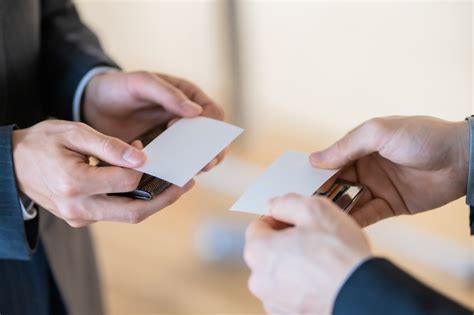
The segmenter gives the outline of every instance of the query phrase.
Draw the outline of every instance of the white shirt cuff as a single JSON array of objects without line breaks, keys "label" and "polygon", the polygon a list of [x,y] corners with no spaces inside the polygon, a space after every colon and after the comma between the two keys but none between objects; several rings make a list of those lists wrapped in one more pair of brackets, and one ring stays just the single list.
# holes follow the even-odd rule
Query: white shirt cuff
[{"label": "white shirt cuff", "polygon": [[37,210],[33,201],[31,200],[29,200],[29,204],[25,206],[23,202],[20,197],[19,201],[22,210],[23,220],[26,221],[34,219],[37,215]]},{"label": "white shirt cuff", "polygon": [[84,91],[87,85],[92,78],[97,75],[106,72],[119,70],[116,68],[111,67],[103,66],[93,68],[86,73],[81,80],[78,85],[75,92],[73,100],[73,121],[81,121],[81,103]]}]

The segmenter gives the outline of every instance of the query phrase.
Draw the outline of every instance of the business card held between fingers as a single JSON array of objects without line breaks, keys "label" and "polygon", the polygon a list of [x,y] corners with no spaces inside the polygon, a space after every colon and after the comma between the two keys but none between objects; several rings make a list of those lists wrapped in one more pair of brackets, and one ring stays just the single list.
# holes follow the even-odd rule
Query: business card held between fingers
[{"label": "business card held between fingers", "polygon": [[297,193],[306,196],[311,196],[326,182],[339,171],[336,170],[317,169],[311,166],[308,154],[303,152],[286,151],[281,155],[270,165],[235,203],[230,209],[235,211],[252,213],[262,215],[266,213],[266,207],[267,203],[271,198],[284,195],[288,193]]},{"label": "business card held between fingers", "polygon": [[144,151],[147,157],[146,163],[137,170],[167,181],[175,185],[182,187],[244,131],[241,128],[224,122],[205,117],[196,117],[194,118],[185,118],[181,119],[167,129],[145,147]]}]

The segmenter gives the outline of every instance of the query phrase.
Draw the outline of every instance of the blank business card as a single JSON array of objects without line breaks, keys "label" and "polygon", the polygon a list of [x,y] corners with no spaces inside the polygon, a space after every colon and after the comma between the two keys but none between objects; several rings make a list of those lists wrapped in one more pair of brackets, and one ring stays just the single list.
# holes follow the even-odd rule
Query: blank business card
[{"label": "blank business card", "polygon": [[182,187],[234,140],[243,132],[243,129],[227,123],[205,117],[197,117],[193,118],[185,118],[181,119],[167,129],[144,148],[144,151],[147,156],[147,160],[144,165],[137,170],[167,181],[175,185]]},{"label": "blank business card", "polygon": [[266,213],[266,204],[271,198],[284,195],[288,193],[297,193],[306,196],[310,196],[338,171],[332,170],[317,169],[311,166],[309,159],[309,154],[301,152],[290,151],[286,151],[275,160],[264,172],[257,180],[237,201],[230,209],[234,211],[247,212],[262,215]]}]

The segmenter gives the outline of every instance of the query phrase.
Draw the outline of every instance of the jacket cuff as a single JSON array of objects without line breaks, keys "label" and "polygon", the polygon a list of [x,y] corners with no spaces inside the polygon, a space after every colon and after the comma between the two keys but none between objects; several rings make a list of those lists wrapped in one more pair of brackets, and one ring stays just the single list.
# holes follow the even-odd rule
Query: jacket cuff
[{"label": "jacket cuff", "polygon": [[380,258],[374,258],[367,261],[358,268],[349,278],[339,292],[334,305],[333,310],[333,315],[359,314],[370,315],[374,314],[395,315],[403,314],[422,315],[429,314],[433,315],[450,314],[471,314],[471,312],[443,296],[437,292],[429,288],[387,260]]},{"label": "jacket cuff", "polygon": [[468,175],[466,195],[466,202],[470,207],[469,224],[470,222],[470,234],[474,236],[474,116],[465,118],[468,122],[469,126],[469,137],[468,160]]},{"label": "jacket cuff", "polygon": [[18,191],[14,168],[12,152],[12,132],[15,127],[13,124],[8,126],[0,126],[0,168],[2,172],[0,175],[0,259],[28,260],[36,246],[38,239],[38,228],[39,220],[38,216],[27,223],[24,222],[21,209],[19,192]]}]

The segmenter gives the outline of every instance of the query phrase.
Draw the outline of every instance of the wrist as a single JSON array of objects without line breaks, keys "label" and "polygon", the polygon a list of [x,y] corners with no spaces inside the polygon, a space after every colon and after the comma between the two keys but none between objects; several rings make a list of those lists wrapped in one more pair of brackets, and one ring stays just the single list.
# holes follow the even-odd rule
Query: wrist
[{"label": "wrist", "polygon": [[471,152],[470,151],[470,130],[469,121],[463,121],[454,123],[455,133],[454,143],[456,148],[455,153],[453,157],[453,163],[456,176],[454,177],[459,184],[462,191],[462,195],[466,195],[467,191],[468,178],[469,170],[469,161]]},{"label": "wrist", "polygon": [[23,147],[22,143],[26,135],[26,130],[20,130],[14,130],[12,133],[12,153],[13,163],[15,174],[16,179],[19,191],[21,191],[26,194],[24,185],[21,174],[21,164],[23,152]]},{"label": "wrist", "polygon": [[96,67],[87,72],[81,80],[78,85],[74,96],[73,105],[73,115],[74,121],[82,121],[87,122],[86,111],[89,108],[94,107],[97,90],[97,81],[100,81],[101,77],[110,72],[121,71],[115,68],[104,66],[99,66],[101,67]]},{"label": "wrist", "polygon": [[[464,135],[467,137],[467,143],[464,148],[465,148],[466,152],[465,154],[466,160],[465,164],[467,168],[466,183],[466,203],[472,206],[474,205],[474,117],[472,116],[467,118],[464,122],[466,126],[467,130]],[[472,226],[471,228],[471,234],[473,233]]]}]

